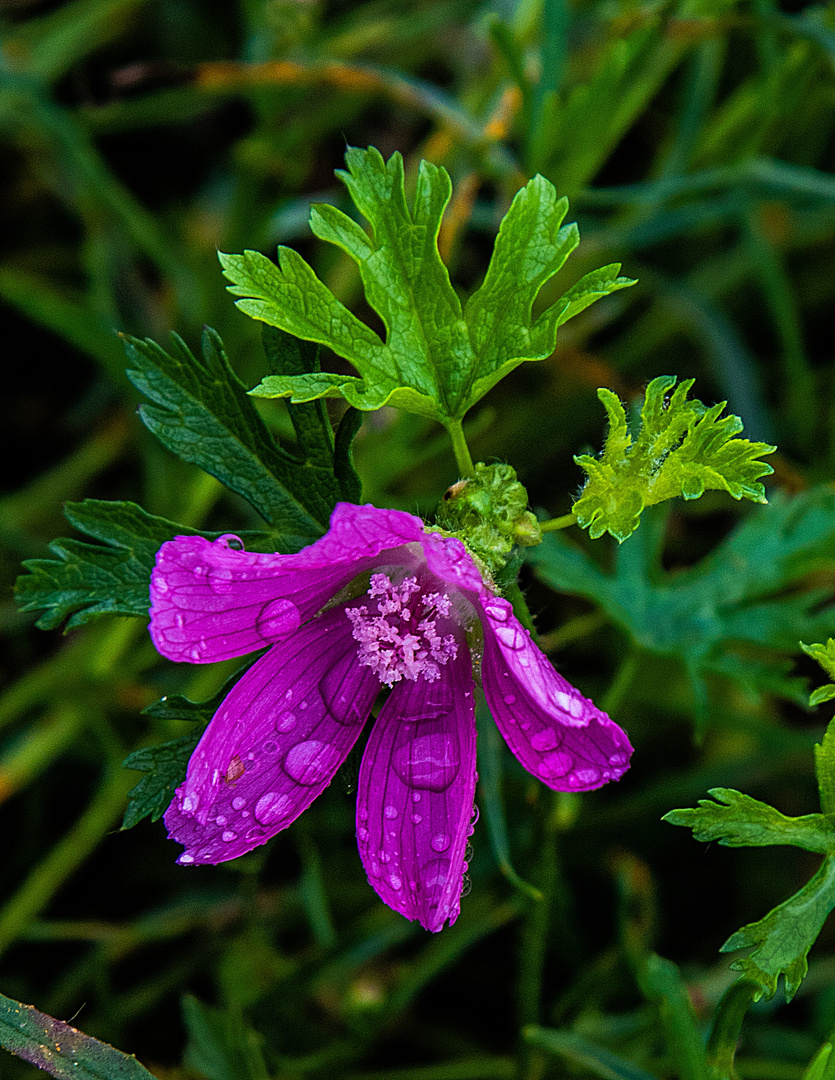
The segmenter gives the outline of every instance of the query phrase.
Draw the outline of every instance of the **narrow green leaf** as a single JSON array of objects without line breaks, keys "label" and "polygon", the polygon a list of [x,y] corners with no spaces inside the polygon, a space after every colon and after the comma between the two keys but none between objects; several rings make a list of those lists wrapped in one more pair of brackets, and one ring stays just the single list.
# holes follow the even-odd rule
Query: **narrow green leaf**
[{"label": "narrow green leaf", "polygon": [[103,615],[147,616],[149,605],[149,582],[157,551],[161,544],[178,534],[195,535],[194,530],[149,514],[134,503],[87,500],[65,505],[65,515],[74,526],[89,536],[104,541],[107,547],[70,539],[58,539],[49,547],[57,559],[29,559],[22,565],[29,573],[18,578],[15,589],[17,600],[23,611],[46,609],[36,625],[43,629],[56,628],[69,616],[66,629],[71,629]]},{"label": "narrow green leaf", "polygon": [[594,1076],[607,1080],[658,1080],[654,1076],[611,1051],[597,1045],[574,1033],[558,1031],[532,1025],[525,1028],[522,1034],[528,1044],[547,1053],[559,1056],[577,1065],[585,1066]]},{"label": "narrow green leaf", "polygon": [[360,377],[315,372],[268,376],[252,393],[257,396],[286,397],[297,404],[328,396],[342,396],[355,408],[366,411],[389,404],[448,424],[456,422],[500,379],[523,361],[544,359],[554,351],[558,324],[602,295],[633,283],[611,266],[588,277],[534,320],[531,307],[543,285],[556,273],[578,241],[576,224],[560,228],[568,206],[547,180],[537,175],[517,194],[501,226],[486,276],[463,310],[438,251],[437,236],[453,188],[446,170],[421,161],[413,203],[406,203],[402,157],[396,153],[386,163],[376,149],[348,149],[345,171],[337,172],[372,229],[370,235],[339,209],[326,204],[312,208],[311,227],[318,237],[338,246],[358,263],[367,301],[386,325],[386,342],[345,308],[294,250],[279,247],[277,266],[258,252],[219,256],[239,307],[249,315],[304,339],[326,345],[356,368]]},{"label": "narrow green leaf", "polygon": [[[824,815],[835,816],[835,717],[828,726],[821,743],[815,746],[815,768],[819,789],[821,805]],[[835,686],[821,689],[831,689],[835,697]]]},{"label": "narrow green leaf", "polygon": [[771,998],[776,991],[779,975],[785,976],[785,994],[787,1002],[792,999],[808,969],[807,954],[817,938],[828,915],[835,905],[835,856],[826,858],[817,873],[800,891],[774,909],[762,920],[745,926],[730,937],[721,948],[722,953],[752,947],[750,955],[732,962],[731,967],[763,986],[766,995]]},{"label": "narrow green leaf", "polygon": [[733,438],[742,430],[742,422],[733,415],[720,418],[725,402],[707,409],[699,401],[686,399],[693,380],[685,381],[675,388],[675,376],[660,376],[649,383],[641,411],[639,433],[633,441],[623,406],[612,392],[602,388],[597,393],[608,414],[609,430],[601,458],[582,455],[574,458],[589,477],[573,510],[579,524],[595,539],[607,531],[621,543],[637,528],[643,508],[679,496],[693,500],[709,489],[725,490],[735,498],[766,502],[763,485],[757,479],[774,471],[758,458],[775,450],[768,444]]},{"label": "narrow green leaf", "polygon": [[152,341],[124,338],[132,368],[127,374],[136,387],[156,404],[140,407],[141,420],[173,453],[199,466],[246,499],[280,534],[287,548],[299,549],[322,534],[339,494],[332,469],[297,460],[277,446],[231,368],[217,333],[206,327],[202,342],[202,359],[197,359],[178,336],[172,335],[172,353],[167,353]]},{"label": "narrow green leaf", "polygon": [[67,1023],[40,1012],[29,1006],[0,995],[0,1044],[11,1053],[22,1058],[61,1080],[154,1080],[153,1076],[136,1059],[79,1031]]},{"label": "narrow green leaf", "polygon": [[751,846],[791,845],[819,854],[835,854],[835,824],[823,814],[812,814],[799,817],[787,817],[769,805],[732,789],[714,788],[708,791],[714,800],[699,800],[699,809],[681,809],[668,812],[661,820],[692,829],[695,839],[702,841],[717,841],[722,845],[734,847]]}]

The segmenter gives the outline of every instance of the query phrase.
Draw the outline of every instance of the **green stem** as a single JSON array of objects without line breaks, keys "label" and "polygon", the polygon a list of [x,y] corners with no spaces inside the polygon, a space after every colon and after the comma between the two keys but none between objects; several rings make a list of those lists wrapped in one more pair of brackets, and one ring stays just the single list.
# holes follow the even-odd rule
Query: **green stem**
[{"label": "green stem", "polygon": [[462,479],[472,476],[475,472],[473,460],[466,442],[461,421],[456,420],[450,421],[447,426],[453,445],[457,465]]},{"label": "green stem", "polygon": [[539,522],[539,526],[542,532],[554,532],[568,527],[577,523],[577,519],[573,513],[569,513],[560,517]]},{"label": "green stem", "polygon": [[707,1048],[712,1080],[736,1080],[737,1076],[734,1067],[734,1059],[743,1020],[750,1005],[760,996],[762,987],[753,982],[743,979],[732,985],[724,995],[718,1006]]}]

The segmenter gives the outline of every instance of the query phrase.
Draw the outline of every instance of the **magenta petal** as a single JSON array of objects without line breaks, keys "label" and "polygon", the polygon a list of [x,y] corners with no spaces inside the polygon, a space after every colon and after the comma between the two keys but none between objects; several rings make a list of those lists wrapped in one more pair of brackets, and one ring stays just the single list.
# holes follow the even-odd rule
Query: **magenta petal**
[{"label": "magenta petal", "polygon": [[151,580],[150,634],[158,651],[171,660],[204,663],[240,656],[287,637],[357,575],[375,566],[381,551],[400,547],[422,536],[421,520],[402,512],[339,504],[333,513],[330,531],[313,545],[295,555],[249,553],[230,547],[226,536],[213,543],[201,537],[178,537],[161,546]]},{"label": "magenta petal", "polygon": [[451,926],[459,913],[465,853],[475,791],[475,730],[470,650],[461,644],[457,658],[442,666],[440,680],[398,683],[379,714],[365,750],[360,773],[357,812],[358,848],[370,882],[384,902],[409,919],[418,919],[427,930],[439,931],[448,919]]},{"label": "magenta petal", "polygon": [[273,648],[244,674],[213,717],[191,758],[185,780],[164,816],[171,837],[186,847],[179,863],[216,863],[243,855],[288,826],[326,787],[356,741],[380,687],[377,677],[356,664],[356,648],[344,609],[340,605],[297,631],[289,641]]},{"label": "magenta petal", "polygon": [[482,599],[484,634],[482,677],[485,695],[494,719],[512,751],[529,772],[555,790],[587,791],[620,777],[627,770],[632,748],[624,731],[557,673],[515,617],[508,602],[497,596]]},{"label": "magenta petal", "polygon": [[471,594],[470,599],[474,601],[478,595],[486,592],[481,574],[461,540],[454,537],[446,537],[436,532],[429,531],[424,534],[421,541],[428,568],[433,573],[451,586]]}]

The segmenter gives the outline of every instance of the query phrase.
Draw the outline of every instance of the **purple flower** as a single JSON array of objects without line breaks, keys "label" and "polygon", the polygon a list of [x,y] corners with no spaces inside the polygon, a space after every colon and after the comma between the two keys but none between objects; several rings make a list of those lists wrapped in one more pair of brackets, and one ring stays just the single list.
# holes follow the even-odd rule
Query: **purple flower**
[{"label": "purple flower", "polygon": [[327,786],[353,746],[383,686],[392,688],[375,722],[363,756],[357,800],[357,840],[370,883],[389,906],[434,932],[457,918],[476,780],[473,651],[481,652],[481,676],[487,701],[507,744],[526,769],[554,790],[586,791],[624,774],[632,750],[624,732],[556,672],[512,613],[511,604],[491,591],[461,540],[425,530],[421,520],[407,513],[342,503],[335,508],[328,533],[298,555],[254,554],[240,550],[235,538],[178,537],[160,547],[151,582],[151,634],[158,651],[173,660],[201,663],[219,661],[271,646],[235,685],[209,724],[191,758],[186,778],[164,816],[171,837],[186,846],[180,864],[215,863],[243,855],[288,826]]}]

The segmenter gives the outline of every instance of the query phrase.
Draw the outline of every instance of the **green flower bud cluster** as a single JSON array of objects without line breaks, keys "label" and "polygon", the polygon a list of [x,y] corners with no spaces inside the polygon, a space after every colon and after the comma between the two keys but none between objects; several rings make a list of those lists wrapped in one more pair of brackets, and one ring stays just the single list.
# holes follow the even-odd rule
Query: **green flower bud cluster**
[{"label": "green flower bud cluster", "polygon": [[515,470],[509,465],[476,463],[474,476],[457,482],[448,489],[436,510],[436,523],[438,527],[461,538],[469,550],[484,563],[495,580],[500,580],[516,546],[532,546],[541,543],[542,534],[535,516],[527,509],[528,497],[525,487],[517,480]]}]

